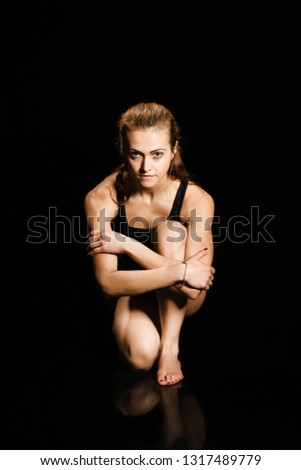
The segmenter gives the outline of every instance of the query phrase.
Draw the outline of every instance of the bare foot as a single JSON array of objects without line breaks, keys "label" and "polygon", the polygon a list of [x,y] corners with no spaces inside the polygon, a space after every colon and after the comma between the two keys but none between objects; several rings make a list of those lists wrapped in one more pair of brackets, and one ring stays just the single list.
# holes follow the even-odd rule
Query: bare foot
[{"label": "bare foot", "polygon": [[184,376],[181,369],[181,364],[176,355],[169,352],[164,351],[159,358],[158,363],[158,367],[157,378],[159,385],[171,385],[177,383],[182,380]]}]

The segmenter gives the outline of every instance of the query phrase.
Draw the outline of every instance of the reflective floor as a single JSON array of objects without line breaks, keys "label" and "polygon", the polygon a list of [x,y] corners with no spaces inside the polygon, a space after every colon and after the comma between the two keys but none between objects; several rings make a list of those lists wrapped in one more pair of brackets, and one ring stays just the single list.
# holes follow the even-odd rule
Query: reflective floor
[{"label": "reflective floor", "polygon": [[[86,330],[79,343],[80,334],[75,340],[72,329],[67,339],[67,329],[53,337],[54,326],[49,325],[49,331],[31,336],[29,343],[25,336],[17,338],[19,347],[24,346],[23,352],[12,366],[11,371],[13,387],[10,391],[10,399],[3,404],[9,418],[3,448],[50,449],[299,449],[301,443],[299,403],[300,393],[298,362],[293,357],[293,348],[286,343],[278,344],[280,336],[275,328],[271,333],[275,340],[255,351],[250,340],[241,338],[233,343],[235,334],[224,337],[220,328],[197,331],[196,327],[203,322],[199,319],[191,319],[183,329],[182,341],[183,353],[181,358],[185,377],[180,384],[169,387],[161,387],[156,384],[155,371],[140,374],[129,372],[121,362],[108,332]],[[262,338],[268,331],[261,331]],[[286,339],[285,330],[281,338]],[[96,337],[103,339],[97,343]]]}]

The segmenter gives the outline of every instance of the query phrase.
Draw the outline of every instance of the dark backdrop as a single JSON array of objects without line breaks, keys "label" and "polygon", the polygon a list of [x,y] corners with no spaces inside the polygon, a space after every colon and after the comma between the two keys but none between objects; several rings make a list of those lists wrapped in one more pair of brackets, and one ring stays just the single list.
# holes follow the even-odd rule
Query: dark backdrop
[{"label": "dark backdrop", "polygon": [[[161,102],[174,112],[181,126],[186,166],[214,198],[216,205],[216,252],[215,256],[216,280],[202,310],[182,332],[189,345],[183,352],[187,375],[193,376],[196,365],[201,372],[192,382],[217,415],[226,409],[231,417],[238,420],[237,404],[248,400],[250,416],[261,405],[263,413],[256,423],[262,432],[260,439],[251,431],[243,445],[293,447],[299,445],[291,419],[298,411],[292,404],[300,391],[298,387],[299,365],[297,358],[299,335],[295,313],[296,293],[292,234],[294,186],[298,91],[296,73],[300,53],[293,12],[281,7],[208,6],[187,2],[181,4],[127,2],[110,4],[92,1],[41,2],[12,7],[5,17],[5,140],[8,144],[3,157],[5,163],[3,252],[5,271],[5,317],[9,319],[7,355],[15,406],[11,420],[19,425],[8,434],[8,445],[19,436],[21,446],[27,444],[26,417],[43,415],[47,423],[51,418],[46,403],[54,391],[87,386],[95,381],[100,394],[114,353],[110,332],[111,315],[96,285],[89,260],[85,256],[84,236],[86,231],[83,209],[83,197],[118,163],[115,148],[117,117],[130,105],[143,100]],[[53,438],[50,431],[42,439],[34,421],[28,445],[52,448]],[[29,224],[38,219],[45,230],[43,243],[28,243]],[[218,387],[236,384],[225,404],[212,405]],[[263,440],[267,429],[278,425],[280,405],[287,411],[281,422],[280,441],[272,434],[271,441]],[[238,448],[230,439],[226,445]]]}]

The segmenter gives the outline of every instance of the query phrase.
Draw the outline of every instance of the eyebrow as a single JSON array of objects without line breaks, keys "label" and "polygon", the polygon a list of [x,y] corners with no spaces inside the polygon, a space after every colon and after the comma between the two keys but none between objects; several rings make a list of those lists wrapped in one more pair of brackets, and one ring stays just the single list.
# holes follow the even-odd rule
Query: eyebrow
[{"label": "eyebrow", "polygon": [[[160,148],[156,149],[150,151],[151,154],[159,151],[166,151],[166,149],[164,148]],[[138,153],[143,154],[143,152],[139,150],[134,148],[130,148],[131,153],[133,151],[134,151]]]}]

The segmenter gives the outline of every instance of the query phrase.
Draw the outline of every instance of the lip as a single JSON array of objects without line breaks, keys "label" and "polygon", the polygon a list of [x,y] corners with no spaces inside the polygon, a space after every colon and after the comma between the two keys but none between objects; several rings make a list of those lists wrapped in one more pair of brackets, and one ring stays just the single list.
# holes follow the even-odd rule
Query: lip
[{"label": "lip", "polygon": [[140,178],[151,178],[155,175],[139,175]]}]

